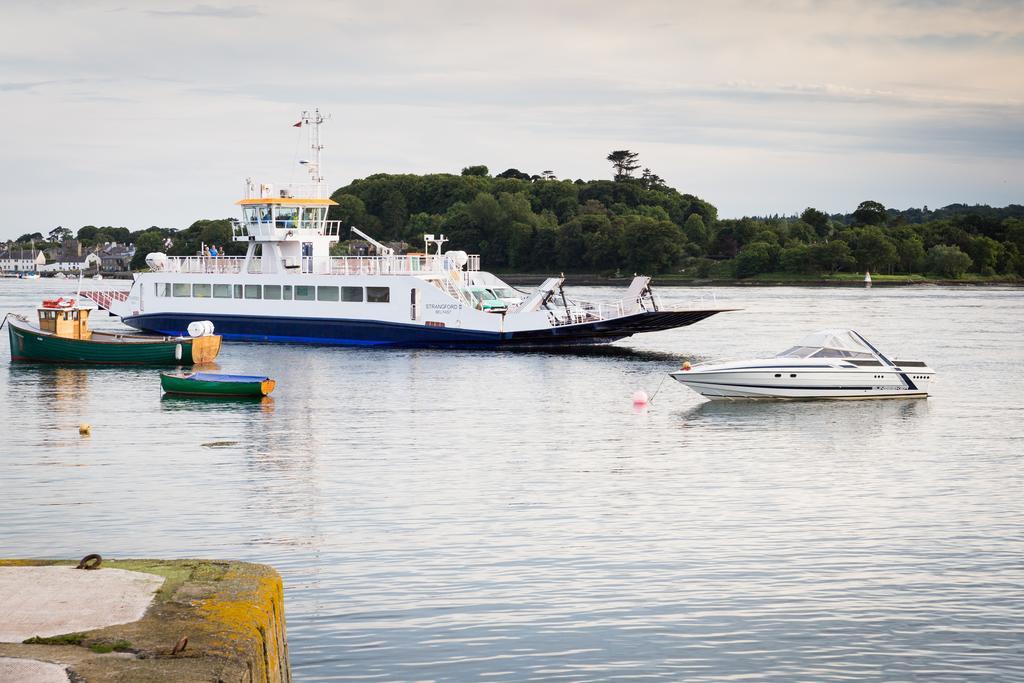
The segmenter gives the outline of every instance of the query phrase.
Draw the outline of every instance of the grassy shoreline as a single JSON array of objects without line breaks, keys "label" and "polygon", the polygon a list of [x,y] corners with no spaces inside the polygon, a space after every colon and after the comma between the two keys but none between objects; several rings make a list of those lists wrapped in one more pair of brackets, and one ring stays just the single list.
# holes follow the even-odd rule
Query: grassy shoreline
[{"label": "grassy shoreline", "polygon": [[[765,273],[747,278],[701,278],[677,275],[656,276],[651,280],[654,286],[755,286],[864,287],[864,274],[840,273],[829,275],[806,275],[782,273]],[[929,277],[917,274],[909,275],[872,275],[872,286],[879,287],[924,285],[933,286],[1007,286],[1024,287],[1024,280],[1002,276],[983,276],[970,274],[960,279],[949,279]],[[596,274],[579,273],[566,275],[567,284],[578,286],[598,286],[602,285],[625,286],[631,281],[630,277],[613,277]],[[527,286],[540,284],[549,275],[525,273],[495,273],[511,285]]]}]

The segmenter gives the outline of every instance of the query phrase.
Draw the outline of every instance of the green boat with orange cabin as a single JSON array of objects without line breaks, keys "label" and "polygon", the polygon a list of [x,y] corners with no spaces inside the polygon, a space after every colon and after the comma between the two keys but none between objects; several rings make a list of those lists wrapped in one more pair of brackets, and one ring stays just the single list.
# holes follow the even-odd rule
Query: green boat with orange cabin
[{"label": "green boat with orange cabin", "polygon": [[89,315],[95,309],[76,304],[75,299],[45,300],[38,308],[38,326],[34,325],[24,316],[13,314],[7,316],[12,361],[83,364],[128,365],[191,365],[211,362],[218,356],[222,337],[212,334],[212,325],[201,325],[200,336],[156,336],[93,331],[89,327]]}]

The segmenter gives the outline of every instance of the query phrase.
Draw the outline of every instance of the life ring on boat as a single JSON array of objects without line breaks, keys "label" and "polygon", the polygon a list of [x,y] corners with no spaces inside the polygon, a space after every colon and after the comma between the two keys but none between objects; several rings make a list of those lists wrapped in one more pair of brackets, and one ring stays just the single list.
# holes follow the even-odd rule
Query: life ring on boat
[{"label": "life ring on boat", "polygon": [[75,306],[75,299],[66,300],[62,297],[56,299],[44,300],[43,305],[44,308],[69,308]]}]

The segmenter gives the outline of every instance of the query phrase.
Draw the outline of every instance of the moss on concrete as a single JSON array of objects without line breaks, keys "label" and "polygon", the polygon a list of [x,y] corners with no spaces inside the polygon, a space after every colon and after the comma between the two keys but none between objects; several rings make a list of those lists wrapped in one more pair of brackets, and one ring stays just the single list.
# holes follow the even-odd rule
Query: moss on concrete
[{"label": "moss on concrete", "polygon": [[[67,664],[76,675],[91,682],[136,681],[290,681],[281,577],[268,566],[245,563],[193,560],[104,560],[102,566],[151,573],[166,578],[142,620],[77,634],[38,639],[21,644],[0,644],[0,656],[26,657]],[[0,566],[76,565],[76,561],[30,560],[0,560]],[[189,639],[184,651],[171,656],[171,651],[183,636]]]}]

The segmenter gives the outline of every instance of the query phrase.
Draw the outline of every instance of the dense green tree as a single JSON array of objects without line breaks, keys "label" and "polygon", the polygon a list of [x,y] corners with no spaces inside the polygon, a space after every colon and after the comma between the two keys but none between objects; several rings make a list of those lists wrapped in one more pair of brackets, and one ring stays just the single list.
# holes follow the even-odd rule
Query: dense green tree
[{"label": "dense green tree", "polygon": [[905,273],[919,272],[924,266],[926,254],[922,238],[911,231],[907,231],[898,235],[895,241],[897,252],[897,262],[899,271]]},{"label": "dense green tree", "polygon": [[138,269],[146,267],[145,257],[150,253],[165,251],[164,242],[165,236],[158,231],[145,231],[135,240],[136,251],[132,259],[131,264],[131,269]]},{"label": "dense green tree", "polygon": [[388,192],[380,207],[380,217],[385,239],[396,239],[402,236],[409,214],[405,196],[402,192],[396,189]]},{"label": "dense green tree", "polygon": [[808,207],[800,214],[800,219],[811,227],[820,238],[826,239],[830,236],[831,230],[831,222],[828,215],[816,208]]},{"label": "dense green tree", "polygon": [[686,237],[689,242],[700,247],[702,251],[706,248],[708,241],[708,231],[701,216],[696,213],[692,213],[686,220],[683,226],[683,230]]},{"label": "dense green tree", "polygon": [[48,234],[49,241],[59,243],[72,238],[73,234],[71,230],[62,226],[58,226],[50,231]]},{"label": "dense green tree", "polygon": [[99,230],[96,226],[89,225],[81,227],[77,232],[75,237],[82,242],[92,242],[94,241]]},{"label": "dense green tree", "polygon": [[895,244],[875,225],[862,228],[857,228],[843,233],[842,237],[850,244],[859,269],[867,271],[884,271],[892,268],[898,262],[898,252]]},{"label": "dense green tree", "polygon": [[987,236],[977,236],[971,238],[968,243],[966,253],[971,258],[973,270],[984,275],[994,275],[999,264],[1005,259],[1005,249],[1003,244]]},{"label": "dense green tree", "polygon": [[43,235],[38,232],[33,233],[28,233],[24,234],[17,238],[16,242],[21,243],[28,243],[33,240],[38,241],[43,241]]},{"label": "dense green tree", "polygon": [[330,207],[329,216],[330,220],[340,221],[344,230],[350,227],[354,226],[365,231],[367,228],[367,211],[364,203],[359,197],[354,195],[345,194],[337,197],[337,206]]},{"label": "dense green tree", "polygon": [[510,168],[495,176],[496,178],[505,179],[514,179],[526,181],[531,181],[531,176],[514,168]]},{"label": "dense green tree", "polygon": [[464,167],[461,172],[461,176],[476,176],[485,177],[489,176],[489,168],[485,165],[475,165],[473,166]]},{"label": "dense green tree", "polygon": [[816,241],[818,237],[817,233],[811,225],[802,220],[798,219],[789,223],[785,230],[786,234],[785,240],[788,242],[796,242],[805,244],[809,244]]},{"label": "dense green tree", "polygon": [[663,179],[648,168],[644,168],[640,180],[640,185],[646,189],[661,190],[668,189]]},{"label": "dense green tree", "polygon": [[627,150],[617,150],[610,153],[605,159],[613,164],[614,172],[614,180],[618,181],[632,177],[633,172],[637,170],[641,165],[638,160],[638,154]]},{"label": "dense green tree", "polygon": [[934,245],[928,252],[928,268],[932,272],[945,277],[959,279],[970,268],[972,263],[970,257],[961,251],[958,246],[946,245]]},{"label": "dense green tree", "polygon": [[613,219],[622,226],[623,240],[624,269],[630,272],[643,273],[653,275],[670,271],[677,267],[682,257],[685,238],[680,227],[670,221],[630,214]]},{"label": "dense green tree", "polygon": [[772,271],[776,265],[774,255],[778,250],[778,246],[764,242],[753,242],[744,246],[737,255],[735,261],[736,277],[743,278],[758,274]]},{"label": "dense green tree", "polygon": [[880,203],[872,200],[868,200],[860,203],[853,214],[855,224],[863,226],[872,225],[885,225],[887,216],[885,207]]},{"label": "dense green tree", "polygon": [[855,266],[856,262],[849,246],[846,242],[837,239],[824,243],[817,243],[809,246],[809,256],[815,271],[831,274],[841,271],[849,270]]},{"label": "dense green tree", "polygon": [[796,244],[789,247],[783,248],[780,253],[779,264],[780,269],[784,272],[797,273],[806,273],[813,272],[814,268],[810,253],[811,249],[807,244]]},{"label": "dense green tree", "polygon": [[598,271],[613,270],[621,266],[623,256],[624,226],[621,220],[612,221],[605,215],[589,214],[576,219],[588,224],[584,234],[584,241],[586,246],[585,257],[586,264],[591,268]]}]

